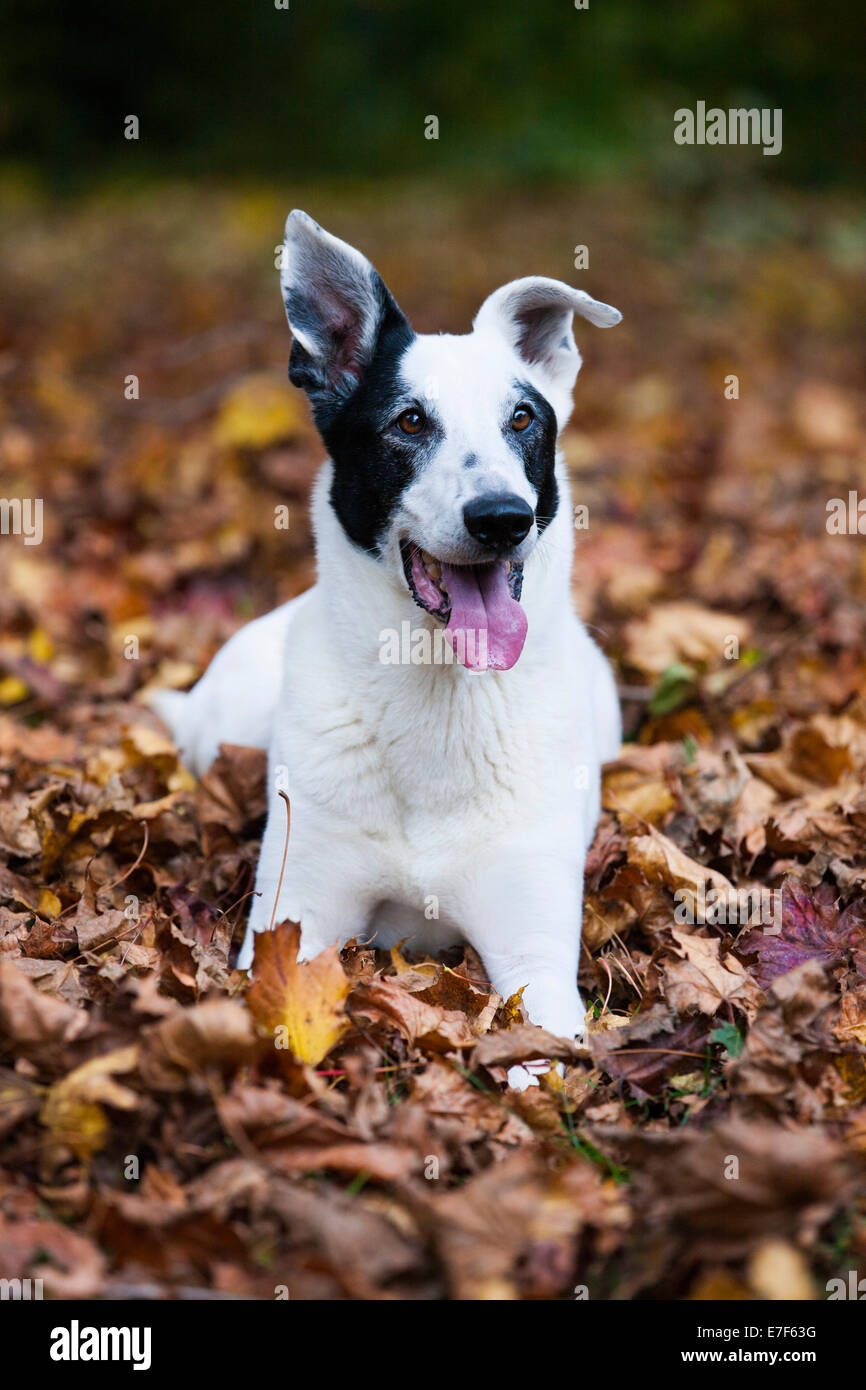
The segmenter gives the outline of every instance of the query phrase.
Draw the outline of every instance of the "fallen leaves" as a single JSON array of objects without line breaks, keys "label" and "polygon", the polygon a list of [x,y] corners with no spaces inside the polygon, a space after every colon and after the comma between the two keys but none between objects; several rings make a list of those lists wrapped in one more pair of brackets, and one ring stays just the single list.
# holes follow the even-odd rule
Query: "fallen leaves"
[{"label": "fallen leaves", "polygon": [[716,611],[691,602],[654,603],[645,616],[631,621],[625,628],[626,654],[630,663],[648,675],[658,677],[677,663],[716,666],[731,651],[747,644],[749,625],[740,615]]},{"label": "fallen leaves", "polygon": [[545,1059],[574,1061],[581,1055],[582,1049],[570,1040],[557,1037],[531,1024],[521,1024],[488,1034],[477,1043],[472,1055],[472,1062],[475,1067],[507,1066],[524,1061]]},{"label": "fallen leaves", "polygon": [[762,982],[766,983],[810,960],[829,965],[839,964],[852,957],[866,964],[866,913],[859,904],[840,911],[829,885],[822,885],[812,894],[792,877],[782,884],[781,928],[777,936],[760,929],[747,933],[738,943],[740,951],[757,953],[759,962],[756,973]]},{"label": "fallen leaves", "polygon": [[737,1004],[753,1016],[762,993],[738,960],[729,953],[722,962],[720,958],[720,940],[687,933],[672,927],[671,935],[683,955],[683,960],[666,963],[664,971],[663,992],[672,1009],[681,1014],[698,1013],[711,1018],[725,1002]]},{"label": "fallen leaves", "polygon": [[[741,1120],[724,1120],[708,1130],[665,1133],[620,1132],[602,1141],[622,1161],[629,1161],[638,1199],[646,1202],[646,1226],[655,1236],[654,1258],[633,1264],[618,1294],[633,1298],[657,1281],[659,1264],[665,1271],[663,1287],[669,1292],[683,1288],[696,1261],[711,1266],[755,1257],[767,1242],[780,1240],[803,1252],[814,1251],[819,1232],[833,1210],[853,1199],[859,1183],[858,1166],[834,1140],[814,1129],[785,1128]],[[790,1288],[790,1264],[785,1285]]]},{"label": "fallen leaves", "polygon": [[272,932],[258,934],[256,939],[253,969],[254,982],[247,996],[248,1008],[277,1048],[287,1049],[300,1061],[315,1066],[331,1051],[348,1027],[344,1006],[350,987],[336,947],[331,947],[306,963],[299,963],[300,927],[293,923],[282,923]]},{"label": "fallen leaves", "polygon": [[688,856],[668,838],[660,834],[648,836],[635,836],[628,843],[628,860],[640,869],[651,882],[658,882],[673,890],[684,889],[696,898],[710,885],[725,895],[732,893],[732,885],[722,874],[699,864]]},{"label": "fallen leaves", "polygon": [[59,1299],[81,1299],[93,1297],[101,1291],[105,1277],[107,1261],[92,1240],[55,1221],[44,1219],[28,1219],[7,1222],[0,1216],[0,1279],[41,1279],[47,1296]]},{"label": "fallen leaves", "polygon": [[570,1293],[575,1243],[586,1228],[605,1238],[608,1250],[616,1250],[628,1223],[627,1209],[614,1184],[605,1182],[588,1164],[574,1164],[552,1169],[536,1154],[523,1150],[473,1179],[461,1189],[440,1195],[417,1195],[416,1209],[450,1275],[449,1295],[457,1300],[506,1301],[527,1298],[553,1298]]},{"label": "fallen leaves", "polygon": [[53,997],[37,989],[13,961],[0,961],[0,1037],[25,1054],[32,1050],[68,1042],[77,1037],[87,1028],[89,1020],[87,1011],[73,1007],[58,997]]},{"label": "fallen leaves", "polygon": [[386,1020],[396,1025],[409,1043],[425,1045],[434,1051],[445,1051],[472,1046],[476,1041],[476,1035],[469,1020],[463,1012],[450,1010],[428,1003],[418,995],[411,992],[402,984],[388,980],[378,980],[359,986],[353,994],[353,1002],[360,1015],[373,1019]]},{"label": "fallen leaves", "polygon": [[215,424],[215,439],[220,446],[228,448],[261,450],[281,440],[293,437],[307,428],[306,419],[299,407],[297,397],[286,391],[282,380],[274,374],[251,375],[237,384],[222,403]]},{"label": "fallen leaves", "polygon": [[252,1060],[260,1049],[250,1012],[238,1001],[216,998],[186,1009],[178,1009],[145,1031],[140,1053],[140,1068],[145,1084],[157,1090],[184,1090],[190,1078],[210,1069],[232,1069]]},{"label": "fallen leaves", "polygon": [[117,1075],[130,1072],[137,1066],[138,1048],[132,1045],[95,1057],[75,1068],[49,1089],[39,1119],[49,1132],[51,1148],[62,1152],[67,1149],[79,1159],[89,1159],[106,1144],[109,1122],[104,1109],[106,1105],[123,1110],[132,1110],[140,1103],[136,1093],[116,1080]]},{"label": "fallen leaves", "polygon": [[[807,1298],[866,1257],[866,589],[862,537],[827,532],[827,499],[862,487],[862,285],[802,247],[793,270],[769,244],[731,262],[727,244],[695,240],[668,278],[602,198],[592,213],[617,251],[632,338],[597,347],[594,382],[563,439],[567,465],[593,525],[577,534],[573,588],[578,609],[617,666],[627,738],[603,777],[603,814],[587,859],[580,983],[588,1006],[586,1040],[555,1039],[528,1023],[520,998],[500,999],[471,950],[430,958],[354,942],[305,964],[291,923],[259,939],[252,984],[233,965],[251,895],[267,797],[265,753],[227,745],[197,783],[143,701],[148,688],[190,686],[239,624],[305,589],[314,573],[306,504],[321,454],[305,405],[276,373],[287,346],[253,242],[233,239],[232,197],[209,222],[208,256],[193,231],[210,195],[169,191],[123,212],[123,243],[148,269],[132,317],[88,293],[93,264],[117,265],[115,215],[68,204],[61,256],[39,255],[59,233],[34,209],[2,243],[17,312],[4,314],[0,456],[11,497],[27,482],[45,502],[46,545],[4,537],[0,556],[0,1276],[44,1278],[48,1297],[274,1296],[278,1287],[294,1299],[570,1299],[584,1285],[591,1298]],[[753,294],[769,277],[784,305],[800,304],[805,261],[850,314],[816,343],[823,374],[778,347],[791,322]],[[98,384],[120,359],[147,364],[141,401],[123,403],[122,428]],[[470,258],[452,310],[468,323],[493,272]],[[662,311],[677,325],[668,362],[647,376],[641,335],[650,341]],[[499,279],[510,280],[526,206],[503,207]],[[508,1091],[507,1067],[543,1058],[560,1062],[536,1089]],[[717,382],[733,345],[754,387],[723,403]],[[531,222],[539,255],[559,256],[560,206]],[[423,210],[405,204],[392,224],[429,245]],[[713,314],[683,314],[683,284],[693,300],[713,284]]]},{"label": "fallen leaves", "polygon": [[730,1082],[734,1091],[774,1108],[791,1109],[802,1117],[818,1120],[826,1102],[814,1086],[815,1080],[803,1061],[824,1051],[829,1043],[826,1017],[833,999],[823,970],[816,960],[808,960],[774,981],[750,1029],[742,1052],[730,1067]]}]

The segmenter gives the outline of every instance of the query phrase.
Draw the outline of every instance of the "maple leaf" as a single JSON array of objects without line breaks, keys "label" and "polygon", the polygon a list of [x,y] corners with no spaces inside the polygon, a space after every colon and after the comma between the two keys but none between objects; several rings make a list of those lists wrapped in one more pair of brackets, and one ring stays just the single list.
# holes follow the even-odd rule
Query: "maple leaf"
[{"label": "maple leaf", "polygon": [[257,1022],[275,1039],[284,1036],[289,1049],[297,1060],[316,1066],[337,1043],[348,1027],[344,1010],[350,984],[344,972],[336,945],[328,948],[309,962],[299,963],[300,928],[296,923],[284,922],[271,931],[258,934],[255,941],[254,982],[246,996],[248,1005]]},{"label": "maple leaf", "polygon": [[678,1013],[700,1012],[712,1016],[724,1001],[734,1001],[747,1011],[755,1011],[760,993],[742,965],[730,954],[720,959],[720,941],[672,928],[672,933],[683,958],[666,964],[664,974],[664,995]]},{"label": "maple leaf", "polygon": [[813,895],[794,877],[784,879],[782,890],[781,932],[772,935],[759,927],[740,937],[737,946],[741,952],[757,954],[759,959],[755,972],[756,977],[764,985],[807,961],[813,960],[824,965],[837,965],[853,953],[861,954],[866,948],[866,925],[861,914],[862,901],[839,912],[830,885],[822,884]]}]

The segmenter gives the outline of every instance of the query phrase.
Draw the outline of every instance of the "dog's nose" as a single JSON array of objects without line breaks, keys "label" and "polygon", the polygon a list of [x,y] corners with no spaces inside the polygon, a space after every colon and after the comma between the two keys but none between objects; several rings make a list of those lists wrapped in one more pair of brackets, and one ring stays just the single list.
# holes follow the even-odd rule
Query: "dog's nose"
[{"label": "dog's nose", "polygon": [[534,512],[529,504],[515,494],[500,493],[483,495],[470,501],[464,508],[464,521],[469,534],[483,545],[493,548],[517,545],[526,537],[534,521]]}]

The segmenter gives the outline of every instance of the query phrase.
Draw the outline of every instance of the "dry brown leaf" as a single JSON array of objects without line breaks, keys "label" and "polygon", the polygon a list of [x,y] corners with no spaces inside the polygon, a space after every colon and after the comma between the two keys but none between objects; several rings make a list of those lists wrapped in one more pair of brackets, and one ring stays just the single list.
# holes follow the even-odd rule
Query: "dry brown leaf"
[{"label": "dry brown leaf", "polygon": [[158,1090],[183,1090],[190,1075],[200,1074],[210,1067],[236,1067],[252,1060],[259,1051],[259,1045],[250,1013],[242,1003],[222,998],[175,1011],[145,1031],[140,1054],[140,1072],[146,1084]]},{"label": "dry brown leaf", "polygon": [[723,874],[700,864],[690,857],[665,835],[657,832],[651,835],[633,837],[628,844],[628,862],[639,868],[649,882],[661,884],[673,892],[679,891],[689,896],[683,900],[694,908],[705,899],[711,888],[719,896],[717,902],[737,904],[737,897],[735,888]]},{"label": "dry brown leaf", "polygon": [[734,637],[742,648],[748,641],[750,626],[743,616],[710,609],[689,601],[655,603],[646,616],[630,621],[625,630],[627,656],[632,665],[654,677],[660,677],[668,667],[677,662],[714,666],[720,664],[726,657],[726,644]]},{"label": "dry brown leaf", "polygon": [[24,1119],[37,1113],[41,1104],[45,1088],[3,1066],[0,1070],[0,1139]]},{"label": "dry brown leaf", "polygon": [[627,829],[634,829],[648,822],[654,825],[661,825],[676,806],[676,800],[667,782],[661,777],[648,776],[642,769],[616,764],[604,771],[602,793],[602,805],[620,816],[622,825]]},{"label": "dry brown leaf", "polygon": [[353,1010],[368,1017],[384,1019],[396,1025],[411,1044],[422,1043],[436,1051],[445,1051],[472,1046],[478,1038],[464,1012],[446,1010],[436,1005],[427,1003],[417,994],[410,993],[393,980],[382,978],[355,986],[352,997]]},{"label": "dry brown leaf", "polygon": [[833,1026],[834,1035],[842,1041],[853,1041],[866,1047],[866,985],[862,985],[844,995],[841,1002],[838,1020]]},{"label": "dry brown leaf", "polygon": [[479,1040],[470,1060],[473,1067],[510,1066],[516,1063],[533,1060],[559,1060],[574,1061],[585,1054],[584,1050],[572,1040],[558,1037],[528,1022],[489,1033]]},{"label": "dry brown leaf", "polygon": [[663,992],[671,1007],[681,1013],[697,1012],[712,1016],[724,1001],[736,1002],[752,1016],[762,997],[762,992],[737,959],[729,953],[722,964],[720,957],[720,941],[673,927],[671,933],[683,956],[683,960],[664,963]]},{"label": "dry brown leaf", "polygon": [[0,1215],[0,1278],[7,1279],[41,1278],[50,1298],[71,1300],[91,1298],[101,1291],[106,1269],[106,1260],[91,1239],[54,1220],[28,1219],[15,1222],[6,1220]]},{"label": "dry brown leaf", "polygon": [[58,997],[47,995],[36,988],[17,965],[11,962],[0,961],[0,1038],[4,1033],[14,1044],[25,1048],[38,1045],[68,1042],[80,1035],[88,1025],[88,1014],[82,1009],[74,1008]]}]

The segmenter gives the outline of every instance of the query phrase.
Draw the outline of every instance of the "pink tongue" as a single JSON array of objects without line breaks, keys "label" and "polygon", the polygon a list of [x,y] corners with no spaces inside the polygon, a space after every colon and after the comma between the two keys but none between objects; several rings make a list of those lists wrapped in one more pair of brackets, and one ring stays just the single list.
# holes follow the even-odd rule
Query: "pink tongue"
[{"label": "pink tongue", "polygon": [[450,598],[451,610],[446,633],[458,659],[467,669],[483,671],[487,669],[508,670],[514,666],[521,654],[527,633],[527,618],[519,602],[513,598],[509,590],[505,563],[482,566],[442,566],[442,585]]}]

